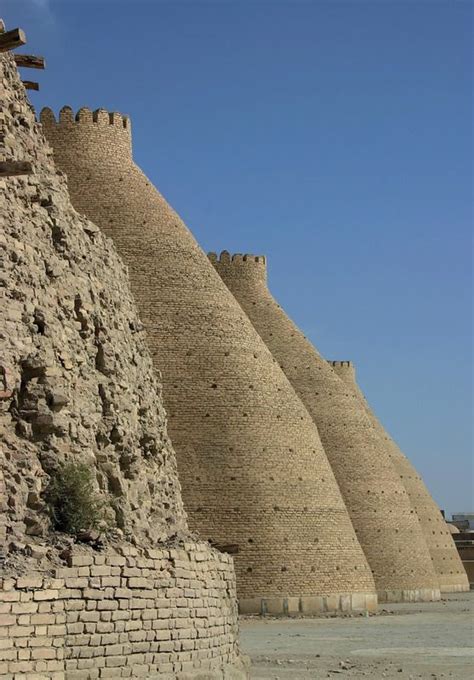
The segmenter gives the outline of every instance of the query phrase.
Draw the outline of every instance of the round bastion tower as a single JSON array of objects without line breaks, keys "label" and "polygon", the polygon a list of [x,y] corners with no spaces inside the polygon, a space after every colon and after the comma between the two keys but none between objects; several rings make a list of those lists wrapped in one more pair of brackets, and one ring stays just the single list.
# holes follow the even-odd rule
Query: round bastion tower
[{"label": "round bastion tower", "polygon": [[374,581],[319,438],[317,428],[274,359],[186,226],[132,160],[129,120],[118,115],[81,109],[75,117],[67,106],[60,113],[58,123],[50,109],[43,110],[41,120],[45,134],[53,147],[56,164],[66,172],[73,205],[111,236],[129,268],[132,287],[145,327],[156,366],[162,371],[164,399],[168,415],[168,429],[177,454],[179,474],[190,526],[218,546],[233,546],[241,612],[293,613],[376,608]]},{"label": "round bastion tower", "polygon": [[440,511],[420,476],[409,460],[402,452],[386,431],[371,409],[357,383],[355,365],[350,361],[328,361],[333,369],[357,394],[366,411],[373,426],[384,440],[393,465],[401,480],[408,494],[412,506],[418,516],[440,585],[441,592],[456,592],[469,590],[469,582],[457,549],[452,538],[451,532]]},{"label": "round bastion tower", "polygon": [[211,253],[210,260],[246,313],[285,373],[316,423],[327,455],[353,523],[355,530],[373,573],[380,601],[417,600],[435,600],[440,598],[439,586],[418,519],[410,503],[407,493],[393,467],[384,441],[372,426],[354,391],[342,381],[276,302],[267,287],[266,258],[249,255],[230,255],[224,251],[219,258]]}]

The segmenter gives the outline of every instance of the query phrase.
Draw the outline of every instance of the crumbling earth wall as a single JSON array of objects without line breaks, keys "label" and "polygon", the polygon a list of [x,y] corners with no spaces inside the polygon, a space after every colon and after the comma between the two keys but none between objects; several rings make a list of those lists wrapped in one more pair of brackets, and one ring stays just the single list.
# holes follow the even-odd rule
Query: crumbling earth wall
[{"label": "crumbling earth wall", "polygon": [[[72,209],[64,176],[54,165],[51,152],[27,100],[11,56],[0,56],[0,118],[1,160],[32,161],[33,174],[0,179],[0,567],[0,676],[33,678],[160,677],[242,677],[237,642],[237,607],[232,559],[194,538],[188,529],[181,499],[174,452],[168,436],[160,389],[129,288],[127,272],[110,240],[93,224]],[[92,472],[95,490],[107,506],[109,529],[95,547],[79,551],[71,536],[56,532],[43,497],[49,480],[62,462],[84,462]]]}]

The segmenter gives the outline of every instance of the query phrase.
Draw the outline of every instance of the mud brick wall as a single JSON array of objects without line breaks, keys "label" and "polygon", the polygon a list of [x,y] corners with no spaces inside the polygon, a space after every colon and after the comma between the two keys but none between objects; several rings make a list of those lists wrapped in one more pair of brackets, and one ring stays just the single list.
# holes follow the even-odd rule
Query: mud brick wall
[{"label": "mud brick wall", "polygon": [[320,595],[328,608],[340,609],[342,602],[374,602],[375,585],[312,419],[247,317],[214,270],[186,226],[133,161],[130,148],[130,122],[116,114],[82,108],[76,113],[64,106],[57,119],[51,110],[43,109],[39,119],[54,151],[55,162],[67,174],[72,203],[111,236],[129,268],[132,286],[147,333],[148,342],[163,378],[164,399],[169,419],[169,430],[177,456],[183,498],[191,527],[215,543],[237,545],[235,560],[239,601],[243,611],[282,613],[288,608],[318,608]]},{"label": "mud brick wall", "polygon": [[226,667],[238,664],[235,587],[232,559],[215,551],[210,552],[207,546],[190,543],[185,548],[148,550],[142,554],[133,547],[123,547],[120,554],[98,554],[91,551],[70,555],[69,566],[56,569],[51,577],[40,573],[0,579],[0,677],[66,680],[120,677],[174,678],[186,673],[209,672],[211,677],[223,678]]},{"label": "mud brick wall", "polygon": [[[109,238],[71,206],[64,175],[55,167],[50,149],[35,118],[11,55],[0,55],[0,160],[30,161],[32,174],[0,179],[0,678],[38,680],[45,678],[147,677],[174,678],[197,672],[220,680],[233,660],[232,677],[246,677],[237,659],[237,606],[232,561],[191,536],[184,513],[174,451],[167,431],[158,373],[154,371],[124,265]],[[72,537],[57,531],[43,496],[51,476],[62,461],[87,463],[92,473],[95,492],[109,505],[111,526],[101,538],[102,546],[117,545],[116,551],[74,553]]]},{"label": "mud brick wall", "polygon": [[352,361],[328,361],[333,369],[357,394],[366,411],[373,426],[384,440],[392,463],[408,495],[411,504],[419,519],[423,534],[430,553],[439,582],[441,592],[453,592],[469,590],[468,578],[448,527],[438,507],[420,476],[410,461],[402,452],[396,443],[389,435],[375,415],[356,382],[356,370]]},{"label": "mud brick wall", "polygon": [[439,585],[418,519],[411,505],[406,491],[393,467],[384,441],[372,426],[366,413],[353,390],[342,381],[277,303],[267,288],[266,257],[237,254],[231,257],[225,250],[219,258],[213,253],[209,256],[212,263],[240,304],[265,342],[317,424],[321,439],[359,539],[373,573],[380,600],[425,599],[440,599]]}]

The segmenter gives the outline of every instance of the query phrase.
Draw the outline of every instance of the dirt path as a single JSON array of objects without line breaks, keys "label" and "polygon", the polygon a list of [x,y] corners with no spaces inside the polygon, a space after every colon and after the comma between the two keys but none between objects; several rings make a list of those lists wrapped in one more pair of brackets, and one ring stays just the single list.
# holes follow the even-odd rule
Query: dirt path
[{"label": "dirt path", "polygon": [[474,592],[453,595],[438,603],[420,604],[399,604],[385,605],[389,612],[370,617],[299,619],[271,619],[249,618],[241,620],[241,643],[243,651],[251,657],[252,664],[251,679],[294,680],[356,678],[412,680],[470,680],[474,678]]}]

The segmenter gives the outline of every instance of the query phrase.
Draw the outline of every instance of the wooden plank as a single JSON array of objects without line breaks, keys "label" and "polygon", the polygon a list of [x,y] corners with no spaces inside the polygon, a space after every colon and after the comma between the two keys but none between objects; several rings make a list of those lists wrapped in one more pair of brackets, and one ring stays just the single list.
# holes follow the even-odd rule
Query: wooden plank
[{"label": "wooden plank", "polygon": [[230,554],[238,554],[239,552],[239,545],[237,544],[221,544],[215,543],[211,541],[211,545],[215,548],[221,552],[224,552]]},{"label": "wooden plank", "polygon": [[19,67],[41,69],[45,69],[45,61],[44,57],[31,55],[21,54],[15,54],[13,58],[18,68]]},{"label": "wooden plank", "polygon": [[0,52],[4,52],[21,46],[26,44],[26,36],[22,29],[17,28],[6,32],[0,33]]},{"label": "wooden plank", "polygon": [[22,81],[23,85],[24,85],[25,89],[36,90],[34,91],[39,91],[39,85],[37,82],[29,81]]},{"label": "wooden plank", "polygon": [[4,177],[24,175],[32,173],[32,166],[31,162],[27,161],[21,161],[12,160],[8,161],[0,161],[0,177]]}]

